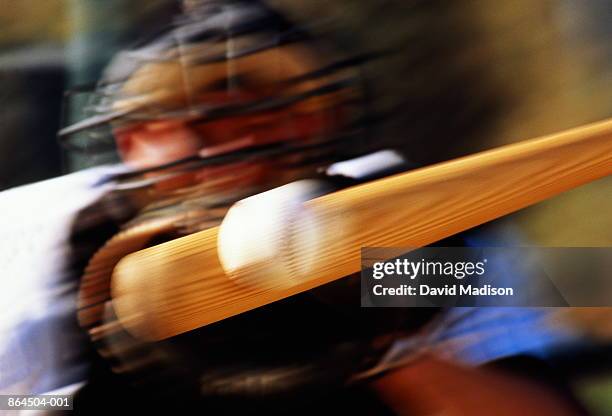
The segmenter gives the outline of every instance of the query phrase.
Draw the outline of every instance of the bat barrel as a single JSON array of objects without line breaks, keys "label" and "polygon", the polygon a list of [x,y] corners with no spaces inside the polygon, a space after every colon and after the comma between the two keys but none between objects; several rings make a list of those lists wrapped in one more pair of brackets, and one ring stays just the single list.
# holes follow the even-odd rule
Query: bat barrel
[{"label": "bat barrel", "polygon": [[[126,328],[138,336],[148,340],[162,339],[206,325],[324,284],[356,272],[360,269],[360,247],[420,247],[531,205],[578,186],[612,174],[612,119],[567,131],[506,146],[447,162],[378,180],[306,201],[303,193],[297,192],[291,197],[277,198],[283,191],[262,194],[238,203],[219,228],[213,228],[134,253],[124,258],[115,268],[112,285],[113,303],[119,319]],[[264,222],[267,226],[254,226],[254,222]]]}]

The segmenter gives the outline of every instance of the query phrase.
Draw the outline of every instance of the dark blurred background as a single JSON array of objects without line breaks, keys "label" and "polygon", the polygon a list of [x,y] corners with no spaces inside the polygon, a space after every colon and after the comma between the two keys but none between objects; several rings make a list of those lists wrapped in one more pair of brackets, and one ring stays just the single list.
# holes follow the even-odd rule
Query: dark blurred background
[{"label": "dark blurred background", "polygon": [[1,0],[0,5],[0,102],[0,190],[51,177],[84,167],[81,156],[65,152],[58,144],[56,137],[62,117],[67,121],[79,119],[82,101],[78,97],[70,100],[64,99],[64,91],[94,83],[98,80],[103,69],[117,51],[127,47],[158,25],[168,23],[180,6],[173,0],[47,0],[42,2],[35,0]]}]

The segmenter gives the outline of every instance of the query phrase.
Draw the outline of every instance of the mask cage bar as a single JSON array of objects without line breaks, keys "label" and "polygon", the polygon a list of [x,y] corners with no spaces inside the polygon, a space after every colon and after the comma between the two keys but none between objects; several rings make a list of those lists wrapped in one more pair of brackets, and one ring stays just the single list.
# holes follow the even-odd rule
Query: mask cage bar
[{"label": "mask cage bar", "polygon": [[[193,104],[183,109],[154,109],[135,108],[128,110],[112,111],[109,105],[117,91],[130,76],[126,75],[114,78],[108,77],[99,82],[93,91],[90,84],[74,88],[65,94],[65,101],[78,94],[91,93],[87,111],[93,113],[91,117],[66,127],[59,132],[59,139],[63,146],[72,151],[85,153],[112,150],[115,146],[110,124],[128,124],[133,122],[174,118],[186,118],[191,123],[205,123],[225,118],[261,112],[281,110],[309,99],[347,90],[358,91],[358,95],[338,104],[359,107],[362,113],[345,124],[338,132],[313,143],[301,144],[285,143],[250,147],[219,156],[207,157],[196,155],[151,168],[136,170],[120,176],[120,180],[136,178],[144,174],[171,169],[177,171],[190,170],[212,164],[223,164],[243,158],[258,159],[312,150],[346,146],[346,156],[354,156],[358,142],[364,142],[362,134],[368,120],[365,84],[359,74],[360,66],[387,53],[378,52],[353,56],[322,65],[315,69],[279,82],[279,92],[294,87],[302,83],[351,71],[351,75],[304,92],[268,97],[244,104],[212,105]],[[293,43],[311,40],[303,31],[286,23],[272,12],[262,13],[260,9],[254,14],[259,17],[246,22],[236,23],[233,18],[231,24],[222,31],[217,27],[210,27],[206,19],[194,21],[195,13],[176,18],[169,31],[150,46],[126,53],[127,59],[141,60],[143,56],[161,61],[175,61],[178,54],[184,67],[225,62],[229,64],[234,60]],[[230,41],[236,37],[265,33],[273,39],[236,51],[231,51],[206,57],[191,57],[188,50],[194,43],[212,39]],[[79,146],[70,138],[79,133],[85,133],[91,143]],[[283,27],[283,31],[271,33],[265,23]],[[215,4],[206,8],[219,12],[221,6]],[[166,49],[171,43],[174,47],[170,55]],[[221,8],[234,10],[233,6],[226,5]],[[139,45],[151,44],[148,39]],[[242,11],[243,16],[250,13]],[[200,13],[198,19],[204,14]]]}]

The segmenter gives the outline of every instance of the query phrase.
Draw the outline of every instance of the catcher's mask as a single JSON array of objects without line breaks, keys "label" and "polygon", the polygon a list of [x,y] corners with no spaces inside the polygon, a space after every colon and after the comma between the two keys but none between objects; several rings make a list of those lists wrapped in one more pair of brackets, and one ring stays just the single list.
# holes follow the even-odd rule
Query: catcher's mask
[{"label": "catcher's mask", "polygon": [[[156,344],[141,344],[120,328],[110,306],[109,273],[120,258],[117,253],[177,236],[176,224],[187,219],[200,222],[189,230],[212,226],[219,218],[193,216],[190,210],[210,212],[232,203],[236,198],[316,174],[332,163],[364,154],[374,149],[367,135],[367,90],[360,74],[361,63],[379,56],[375,53],[336,59],[323,40],[314,37],[256,1],[219,2],[199,2],[152,39],[116,56],[89,97],[85,111],[90,117],[61,129],[60,136],[63,145],[94,158],[110,153],[120,157],[132,170],[117,177],[124,190],[145,187],[159,194],[185,195],[184,189],[197,189],[201,200],[148,222],[146,215],[132,222],[91,260],[81,288],[79,320],[116,372],[131,374],[140,385],[145,380],[163,384],[164,393],[207,398],[209,404],[216,398],[249,408],[253,402],[270,404],[270,398],[283,398],[295,403],[296,392],[312,394],[343,386],[353,376],[374,366],[398,333],[405,333],[426,321],[432,312],[409,315],[395,310],[367,311],[359,308],[359,289],[354,280],[342,281]],[[222,194],[226,197],[214,200],[214,207],[208,206],[211,194]],[[338,301],[337,293],[341,293],[346,300]]]},{"label": "catcher's mask", "polygon": [[366,89],[360,73],[360,63],[374,58],[375,54],[337,58],[322,40],[308,35],[306,31],[255,1],[196,2],[159,34],[129,50],[121,52],[115,57],[94,89],[78,88],[66,93],[68,111],[75,97],[88,103],[80,110],[89,117],[64,127],[59,134],[60,140],[69,150],[82,153],[93,164],[119,157],[133,169],[125,178],[148,177],[167,178],[169,172],[184,177],[181,186],[237,173],[247,161],[250,169],[249,178],[233,184],[266,188],[307,176],[317,169],[339,160],[365,153],[370,150],[366,139]]}]

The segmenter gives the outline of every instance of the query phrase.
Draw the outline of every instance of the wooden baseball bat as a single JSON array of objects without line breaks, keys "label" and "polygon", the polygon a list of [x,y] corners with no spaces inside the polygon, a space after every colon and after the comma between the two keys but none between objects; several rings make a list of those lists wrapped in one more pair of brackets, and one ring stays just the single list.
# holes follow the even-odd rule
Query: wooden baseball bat
[{"label": "wooden baseball bat", "polygon": [[303,202],[291,198],[295,188],[282,188],[241,201],[231,209],[222,225],[130,254],[116,266],[112,279],[113,306],[120,321],[132,334],[147,340],[159,340],[203,326],[313,288],[359,271],[361,247],[421,247],[546,199],[560,193],[612,173],[612,119],[563,132],[502,147],[360,185]]}]

